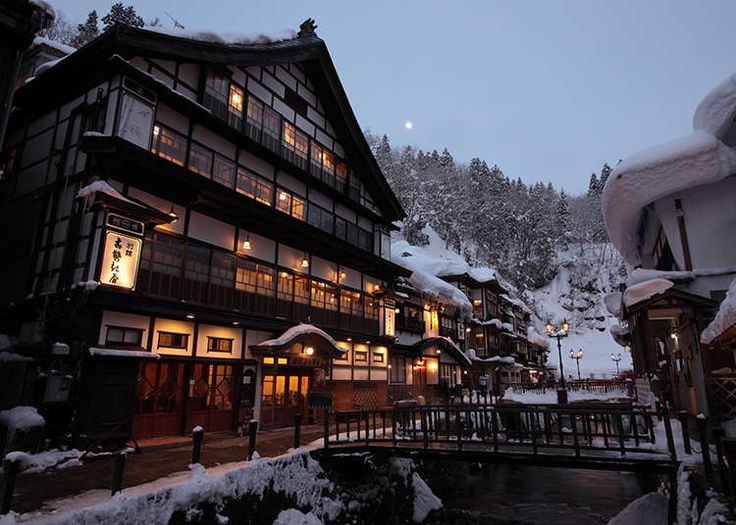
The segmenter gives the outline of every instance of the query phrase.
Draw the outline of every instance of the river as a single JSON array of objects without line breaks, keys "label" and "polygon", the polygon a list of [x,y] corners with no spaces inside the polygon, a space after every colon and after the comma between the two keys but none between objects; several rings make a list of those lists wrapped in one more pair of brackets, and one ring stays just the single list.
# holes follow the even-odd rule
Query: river
[{"label": "river", "polygon": [[441,498],[445,507],[465,510],[472,513],[481,525],[547,525],[558,524],[591,525],[605,524],[631,501],[657,488],[657,476],[631,473],[527,466],[492,465],[481,468],[474,465],[440,462],[425,465],[429,483],[435,494]]}]

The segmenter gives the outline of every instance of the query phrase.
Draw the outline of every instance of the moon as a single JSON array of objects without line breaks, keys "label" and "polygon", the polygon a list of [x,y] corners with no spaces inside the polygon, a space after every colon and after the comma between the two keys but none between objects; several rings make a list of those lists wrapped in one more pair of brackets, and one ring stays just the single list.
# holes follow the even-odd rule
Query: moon
[{"label": "moon", "polygon": [[413,127],[413,122],[409,120],[407,120],[404,125],[404,126],[407,130],[411,130]]}]

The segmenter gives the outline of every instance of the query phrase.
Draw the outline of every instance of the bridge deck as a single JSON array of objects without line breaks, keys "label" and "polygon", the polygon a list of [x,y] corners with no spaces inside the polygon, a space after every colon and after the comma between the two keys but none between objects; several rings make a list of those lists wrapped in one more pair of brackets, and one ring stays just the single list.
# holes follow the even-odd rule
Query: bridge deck
[{"label": "bridge deck", "polygon": [[462,450],[450,443],[430,443],[426,448],[420,443],[398,442],[396,447],[390,442],[372,441],[368,444],[361,442],[331,444],[329,448],[320,450],[319,454],[335,456],[368,452],[373,454],[424,459],[451,460],[496,464],[509,464],[620,471],[670,473],[677,470],[678,464],[669,455],[645,451],[638,452],[630,451],[623,457],[610,450],[599,450],[589,449],[577,456],[574,450],[566,449],[538,447],[536,454],[531,447],[499,445],[496,450],[491,446],[482,443],[474,444],[463,443]]}]

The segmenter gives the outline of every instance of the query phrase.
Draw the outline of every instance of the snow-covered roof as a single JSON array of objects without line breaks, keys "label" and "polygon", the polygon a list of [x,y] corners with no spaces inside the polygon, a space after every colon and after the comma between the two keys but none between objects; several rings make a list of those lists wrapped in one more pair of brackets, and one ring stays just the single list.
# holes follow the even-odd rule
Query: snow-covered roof
[{"label": "snow-covered roof", "polygon": [[459,308],[467,318],[472,314],[472,306],[466,295],[456,287],[437,277],[437,273],[449,267],[457,267],[457,261],[429,255],[423,252],[420,247],[413,246],[402,240],[392,244],[392,261],[413,271],[408,280],[418,291],[445,303],[451,304]]},{"label": "snow-covered roof", "polygon": [[730,285],[725,298],[721,303],[718,311],[714,319],[702,332],[700,338],[701,343],[709,344],[736,324],[736,279],[733,279]]},{"label": "snow-covered roof", "polygon": [[508,294],[502,294],[499,296],[514,305],[520,308],[525,312],[531,314],[532,312],[530,308],[522,301],[516,298],[512,297]]},{"label": "snow-covered roof", "polygon": [[470,348],[465,352],[467,356],[470,360],[479,362],[488,363],[497,363],[503,365],[515,365],[515,359],[510,356],[494,356],[486,358],[482,358],[477,355],[475,349]]},{"label": "snow-covered roof", "polygon": [[723,126],[724,122],[728,122],[736,111],[736,73],[734,73],[712,89],[701,101],[698,105],[694,113],[693,120],[693,128],[696,130],[703,130],[715,136],[719,136],[719,133]]},{"label": "snow-covered roof", "polygon": [[76,51],[76,48],[67,45],[57,41],[44,37],[40,36],[36,36],[33,41],[33,45],[45,45],[52,48],[57,50],[67,55],[72,53]]},{"label": "snow-covered roof", "polygon": [[292,29],[285,29],[271,33],[253,33],[231,32],[221,33],[213,30],[203,29],[174,29],[162,27],[153,27],[149,26],[144,29],[149,31],[175,37],[196,41],[227,45],[246,45],[250,46],[260,44],[271,44],[295,39],[298,35],[296,31]]},{"label": "snow-covered roof", "polygon": [[96,347],[91,347],[87,350],[91,356],[110,357],[138,358],[147,359],[160,359],[160,354],[143,350],[123,349],[104,348]]},{"label": "snow-covered roof", "polygon": [[121,194],[105,181],[101,180],[97,180],[82,188],[77,193],[77,198],[85,198],[89,203],[89,199],[99,192],[100,193],[106,194],[115,198],[141,207],[142,205],[129,199]]},{"label": "snow-covered roof", "polygon": [[300,323],[283,332],[279,337],[264,341],[256,345],[260,347],[280,347],[288,344],[296,338],[296,337],[304,335],[317,335],[328,341],[335,349],[341,353],[345,352],[344,348],[339,347],[336,342],[328,333],[313,325],[304,323]]},{"label": "snow-covered roof", "polygon": [[549,338],[539,334],[533,326],[529,326],[527,330],[527,340],[532,343],[536,345],[540,346],[544,348],[549,348]]},{"label": "snow-covered roof", "polygon": [[624,303],[628,308],[638,303],[665,292],[675,284],[671,280],[659,278],[654,278],[639,283],[629,287],[625,290],[623,297]]},{"label": "snow-covered roof", "polygon": [[472,266],[465,261],[462,256],[450,250],[445,249],[437,250],[429,250],[425,248],[412,245],[403,239],[392,244],[392,253],[396,262],[400,263],[395,257],[409,254],[415,258],[416,263],[423,271],[439,277],[456,276],[466,275],[479,283],[495,281],[503,288],[509,291],[514,291],[514,287],[503,279],[495,268],[484,266],[478,267]]},{"label": "snow-covered roof", "polygon": [[695,130],[692,134],[629,156],[615,168],[608,180],[602,198],[602,207],[607,230],[611,241],[629,263],[636,266],[641,263],[638,242],[638,231],[643,208],[659,199],[675,192],[701,185],[714,183],[736,173],[736,150],[720,141],[723,128],[730,122],[736,108],[736,75],[732,75],[709,93],[699,105],[695,112],[693,125]]}]

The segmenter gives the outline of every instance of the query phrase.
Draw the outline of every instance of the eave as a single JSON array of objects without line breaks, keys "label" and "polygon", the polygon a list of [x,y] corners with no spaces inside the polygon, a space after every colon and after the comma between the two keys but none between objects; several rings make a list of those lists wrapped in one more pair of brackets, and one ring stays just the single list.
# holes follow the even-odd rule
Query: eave
[{"label": "eave", "polygon": [[[154,32],[128,26],[118,25],[104,33],[16,92],[15,104],[23,107],[34,106],[38,100],[43,100],[45,105],[55,100],[57,106],[66,94],[58,93],[47,102],[48,93],[60,91],[49,86],[69,85],[73,78],[74,85],[99,76],[98,67],[116,54],[126,58],[138,55],[154,58],[195,62],[203,64],[219,64],[245,67],[279,63],[302,63],[323,100],[326,112],[338,136],[351,139],[341,142],[352,164],[364,175],[361,179],[372,195],[382,197],[374,199],[384,214],[386,222],[404,219],[405,212],[386,180],[370,150],[341,83],[326,45],[319,37],[310,35],[275,43],[239,45],[204,42]],[[94,69],[87,66],[94,62]]]}]

